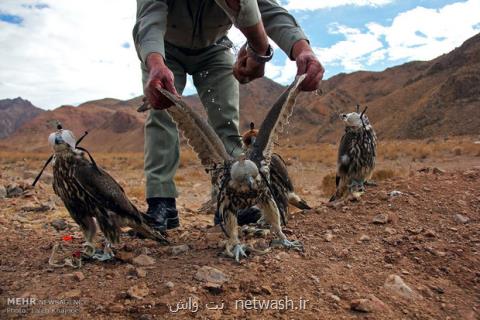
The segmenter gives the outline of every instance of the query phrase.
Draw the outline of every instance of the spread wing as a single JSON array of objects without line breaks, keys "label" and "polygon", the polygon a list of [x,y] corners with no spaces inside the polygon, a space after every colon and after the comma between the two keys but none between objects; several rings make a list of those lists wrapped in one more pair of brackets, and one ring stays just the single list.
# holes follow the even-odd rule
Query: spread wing
[{"label": "spread wing", "polygon": [[96,200],[99,206],[114,212],[121,217],[139,223],[143,222],[141,214],[135,206],[128,199],[123,189],[107,172],[100,168],[95,166],[86,160],[82,159],[77,162],[74,168],[74,176],[82,188],[91,196]]},{"label": "spread wing", "polygon": [[274,144],[278,139],[279,134],[283,131],[293,111],[295,101],[300,91],[299,87],[306,75],[303,75],[296,78],[294,82],[286,89],[275,103],[268,113],[260,128],[259,133],[254,143],[252,152],[249,158],[258,163],[265,159],[267,163],[269,163],[272,155]]},{"label": "spread wing", "polygon": [[227,152],[222,142],[211,126],[196,112],[182,100],[164,89],[158,88],[162,94],[174,103],[174,105],[166,110],[171,116],[183,133],[188,142],[197,154],[201,162],[205,166],[209,166],[231,160],[231,156]]}]

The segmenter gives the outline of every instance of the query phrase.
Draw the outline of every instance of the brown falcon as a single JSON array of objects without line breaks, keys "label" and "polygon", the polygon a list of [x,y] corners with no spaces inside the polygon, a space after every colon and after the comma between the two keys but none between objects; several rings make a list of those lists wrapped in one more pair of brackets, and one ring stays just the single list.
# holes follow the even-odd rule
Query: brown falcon
[{"label": "brown falcon", "polygon": [[[273,193],[280,211],[287,217],[289,210],[288,206],[289,204],[299,209],[306,210],[311,208],[306,201],[296,194],[294,188],[292,181],[288,173],[288,170],[285,162],[279,154],[273,153],[271,158],[270,169],[271,185]],[[246,131],[242,136],[244,146],[247,152],[253,147],[259,132],[255,127],[253,121],[250,125],[250,130]]]},{"label": "brown falcon", "polygon": [[272,245],[299,250],[303,250],[303,245],[298,241],[289,241],[282,230],[281,224],[282,216],[274,197],[271,182],[270,165],[272,157],[274,144],[278,138],[279,133],[283,131],[293,110],[295,100],[299,92],[299,86],[305,76],[300,76],[281,96],[270,110],[263,123],[253,146],[246,154],[236,159],[229,154],[218,136],[204,119],[183,101],[167,91],[160,88],[158,89],[175,104],[167,110],[182,131],[204,166],[213,173],[214,181],[218,190],[217,200],[218,202],[217,209],[223,220],[222,227],[228,238],[225,251],[227,255],[238,261],[242,258],[247,256],[245,252],[255,250],[241,243],[239,239],[237,216],[239,210],[257,206],[261,211],[264,219],[270,226],[273,234],[276,238],[272,241]]},{"label": "brown falcon", "polygon": [[338,152],[336,182],[336,193],[331,197],[330,201],[340,200],[351,194],[356,196],[364,191],[365,184],[371,176],[375,166],[377,138],[374,130],[365,113],[368,107],[360,114],[358,104],[356,112],[340,115],[341,120],[345,123],[345,132],[341,139]]},{"label": "brown falcon", "polygon": [[[114,255],[110,245],[118,242],[122,227],[127,226],[146,237],[164,243],[169,243],[161,234],[155,231],[148,226],[143,215],[127,197],[122,187],[104,170],[98,166],[94,160],[86,150],[79,146],[71,130],[65,130],[59,125],[56,132],[50,134],[48,141],[54,150],[53,161],[53,190],[61,198],[74,221],[80,226],[86,240],[84,254],[98,260],[112,259]],[[97,222],[106,239],[105,246],[103,252],[97,252],[94,243]],[[87,153],[90,159],[85,158]]]}]

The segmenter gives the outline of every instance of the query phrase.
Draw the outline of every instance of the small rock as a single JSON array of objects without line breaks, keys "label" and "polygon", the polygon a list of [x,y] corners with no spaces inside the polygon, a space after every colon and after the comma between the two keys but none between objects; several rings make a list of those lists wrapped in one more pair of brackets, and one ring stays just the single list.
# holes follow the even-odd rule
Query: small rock
[{"label": "small rock", "polygon": [[109,310],[114,313],[123,313],[124,309],[124,306],[122,304],[116,303],[117,304],[112,304],[114,305],[109,306]]},{"label": "small rock", "polygon": [[64,219],[55,219],[50,223],[52,227],[54,227],[56,231],[61,231],[66,229],[68,225]]},{"label": "small rock", "polygon": [[130,266],[127,266],[127,274],[131,276],[136,276],[134,277],[142,278],[146,277],[147,273],[148,272],[144,269],[140,267],[137,268],[132,265],[128,265]]},{"label": "small rock", "polygon": [[170,289],[173,289],[175,285],[174,284],[173,282],[169,281],[165,283],[165,286]]},{"label": "small rock", "polygon": [[445,171],[437,167],[434,167],[433,170],[433,174],[440,175],[444,174],[445,172]]},{"label": "small rock", "polygon": [[203,285],[203,287],[206,289],[211,293],[214,294],[219,294],[223,292],[222,284],[216,283],[208,282]]},{"label": "small rock", "polygon": [[135,285],[129,288],[127,292],[127,293],[130,298],[137,299],[142,299],[149,294],[149,290],[147,286],[145,284],[141,284],[139,285]]},{"label": "small rock", "polygon": [[403,280],[400,276],[392,274],[393,275],[388,276],[384,284],[384,288],[385,288],[393,293],[405,298],[410,299],[414,299],[418,296]]},{"label": "small rock", "polygon": [[389,235],[393,235],[396,234],[396,230],[394,228],[386,227],[385,230],[385,232],[389,234]]},{"label": "small rock", "polygon": [[81,290],[79,289],[76,289],[68,291],[63,294],[63,297],[68,298],[73,298],[80,297],[81,293]]},{"label": "small rock", "polygon": [[363,235],[360,237],[360,241],[365,242],[366,242],[370,241],[370,237],[367,235]]},{"label": "small rock", "polygon": [[189,249],[190,249],[188,245],[184,244],[185,245],[173,246],[171,249],[171,253],[174,255],[178,255],[189,251]]},{"label": "small rock", "polygon": [[383,301],[382,301],[374,295],[370,294],[366,299],[356,299],[351,301],[351,305],[350,308],[355,311],[368,313],[377,311],[378,312],[383,312],[388,310],[388,308]]},{"label": "small rock", "polygon": [[372,223],[377,224],[385,224],[389,222],[389,216],[386,214],[378,214],[372,219]]},{"label": "small rock", "polygon": [[22,195],[24,191],[18,184],[14,183],[13,183],[9,185],[8,185],[6,189],[7,193],[7,197],[10,198],[18,197]]},{"label": "small rock", "polygon": [[7,192],[6,188],[2,185],[0,185],[0,199],[3,199],[7,197]]},{"label": "small rock", "polygon": [[455,214],[454,218],[457,223],[464,224],[468,223],[470,220],[469,218],[463,215],[459,214]]},{"label": "small rock", "polygon": [[434,238],[436,237],[436,233],[433,230],[429,229],[425,231],[425,236],[430,238]]},{"label": "small rock", "polygon": [[387,199],[388,201],[389,196],[387,192],[383,191],[381,192],[379,192],[378,196],[380,200],[386,201]]},{"label": "small rock", "polygon": [[115,253],[115,258],[121,261],[126,262],[131,262],[134,258],[134,253],[130,252],[123,251],[119,251]]},{"label": "small rock", "polygon": [[143,266],[149,266],[155,264],[155,259],[151,257],[144,254],[142,254],[132,259],[132,263],[136,265]]},{"label": "small rock", "polygon": [[85,279],[85,275],[82,272],[78,271],[77,272],[73,272],[73,276],[75,280],[79,281],[83,281]]},{"label": "small rock", "polygon": [[331,231],[327,231],[324,237],[324,240],[327,242],[331,242],[333,238],[333,235]]},{"label": "small rock", "polygon": [[261,286],[261,292],[265,294],[270,295],[272,294],[272,288],[268,286]]},{"label": "small rock", "polygon": [[390,192],[389,195],[391,197],[395,197],[403,195],[403,192],[396,190],[394,190]]},{"label": "small rock", "polygon": [[336,302],[340,302],[341,300],[342,299],[338,296],[334,294],[332,294],[331,293],[330,298]]},{"label": "small rock", "polygon": [[227,275],[225,275],[225,273],[218,269],[212,267],[206,266],[202,266],[204,267],[199,268],[196,274],[195,275],[195,279],[201,281],[213,283],[222,284],[228,281],[229,279]]}]

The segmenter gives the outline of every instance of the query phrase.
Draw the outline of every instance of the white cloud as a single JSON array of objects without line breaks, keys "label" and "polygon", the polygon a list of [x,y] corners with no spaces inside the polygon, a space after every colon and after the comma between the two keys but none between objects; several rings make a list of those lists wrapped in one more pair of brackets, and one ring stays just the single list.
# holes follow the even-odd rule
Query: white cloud
[{"label": "white cloud", "polygon": [[[0,98],[21,96],[29,99],[38,106],[50,108],[63,104],[78,103],[107,96],[125,99],[141,94],[141,78],[138,60],[133,45],[131,34],[136,10],[135,1],[125,0],[44,1],[48,8],[38,9],[24,5],[36,5],[38,1],[19,1],[8,0],[0,2],[0,11],[13,15],[17,15],[23,18],[21,26],[0,21],[0,42],[3,46],[0,55]],[[129,48],[122,47],[128,43]]]},{"label": "white cloud", "polygon": [[452,50],[480,31],[479,25],[480,21],[480,0],[470,0],[463,2],[459,2],[445,6],[439,9],[429,9],[420,7],[398,14],[389,26],[384,26],[374,22],[366,24],[364,31],[343,25],[334,24],[330,26],[329,33],[343,35],[345,40],[340,41],[327,48],[315,48],[315,52],[326,66],[341,66],[347,71],[363,69],[367,66],[371,66],[380,61],[388,62],[418,60],[429,60]]},{"label": "white cloud", "polygon": [[327,9],[336,7],[347,6],[362,6],[377,7],[386,5],[391,3],[396,0],[315,0],[317,1],[309,0],[285,0],[281,3],[284,4],[286,9],[293,10],[312,10]]}]

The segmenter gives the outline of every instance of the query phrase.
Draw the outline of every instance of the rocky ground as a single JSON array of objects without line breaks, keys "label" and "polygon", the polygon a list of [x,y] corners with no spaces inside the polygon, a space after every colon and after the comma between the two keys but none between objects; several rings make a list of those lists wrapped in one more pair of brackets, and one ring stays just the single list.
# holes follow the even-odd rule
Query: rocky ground
[{"label": "rocky ground", "polygon": [[[291,163],[291,170],[298,179],[299,191],[315,208],[309,211],[292,212],[286,232],[288,237],[302,241],[305,246],[305,253],[275,249],[264,255],[253,254],[239,264],[222,255],[224,237],[219,227],[212,227],[212,214],[198,214],[196,210],[208,193],[208,181],[198,166],[181,167],[177,181],[184,193],[179,203],[181,210],[181,227],[169,233],[170,246],[158,246],[154,241],[135,239],[125,234],[116,249],[117,260],[105,263],[84,261],[81,268],[50,266],[49,260],[53,247],[62,244],[54,260],[61,262],[81,248],[82,236],[48,183],[51,178],[49,173],[35,189],[29,187],[36,169],[41,167],[41,158],[30,159],[5,157],[1,159],[0,186],[0,318],[36,317],[43,314],[44,318],[125,319],[153,319],[186,318],[211,319],[358,319],[480,319],[480,170],[478,158],[458,158],[405,165],[405,173],[379,182],[379,186],[370,188],[360,201],[328,206],[321,187],[322,178],[331,168],[316,164]],[[141,172],[140,166],[122,170],[123,159],[116,159],[107,167],[126,187],[140,207],[144,209],[143,201],[136,199],[138,185],[130,185]],[[261,248],[268,246],[270,238],[247,235],[243,239]]]}]

